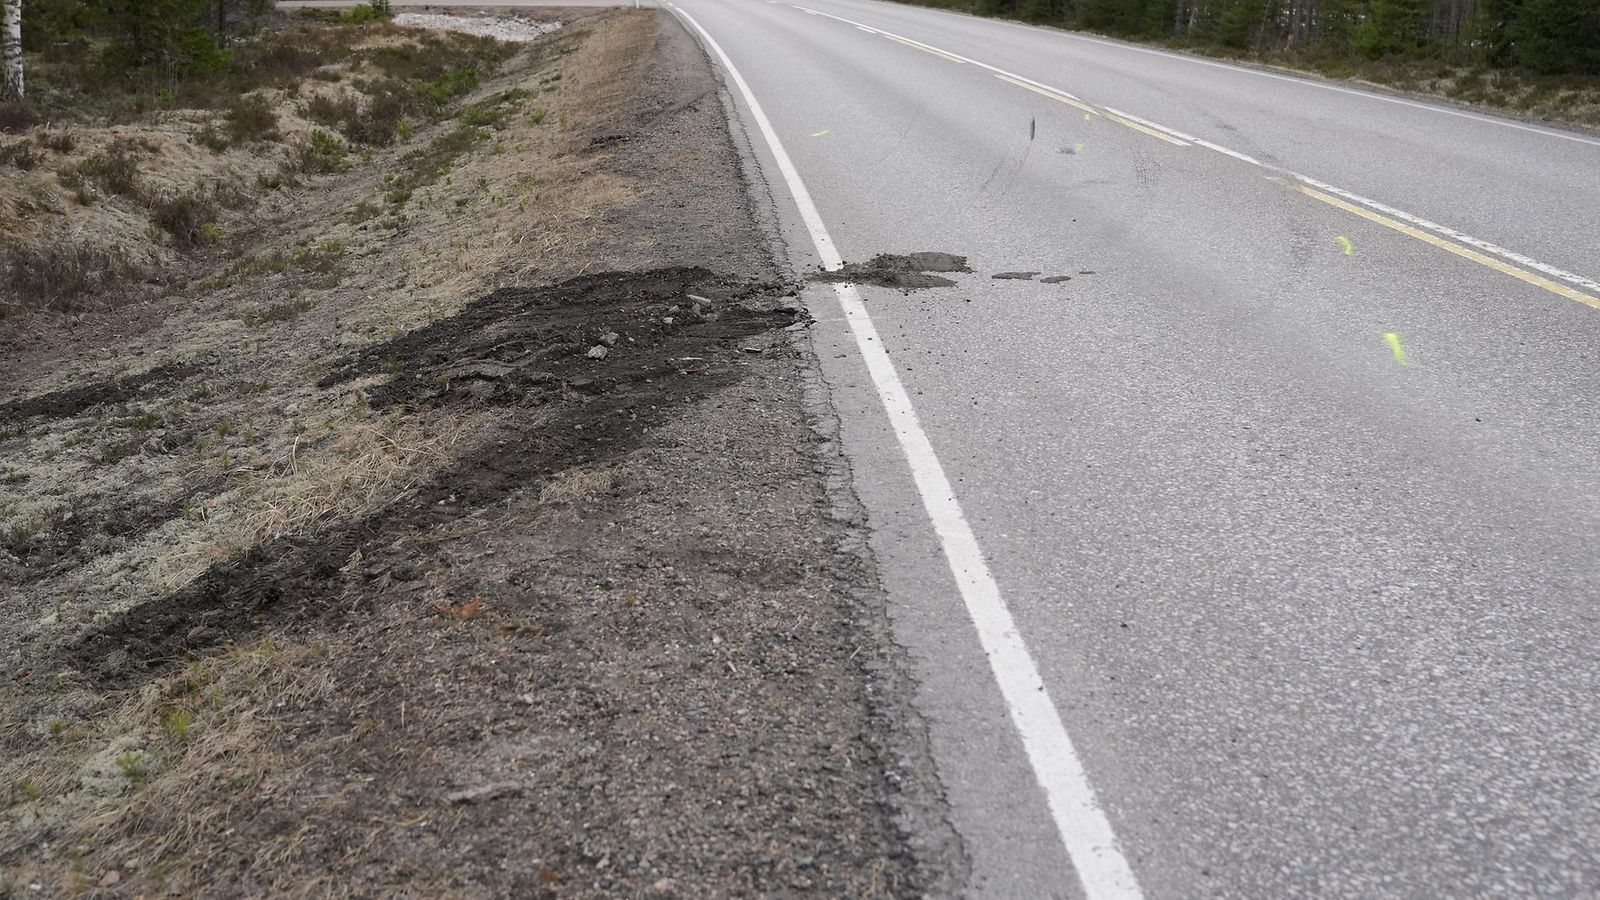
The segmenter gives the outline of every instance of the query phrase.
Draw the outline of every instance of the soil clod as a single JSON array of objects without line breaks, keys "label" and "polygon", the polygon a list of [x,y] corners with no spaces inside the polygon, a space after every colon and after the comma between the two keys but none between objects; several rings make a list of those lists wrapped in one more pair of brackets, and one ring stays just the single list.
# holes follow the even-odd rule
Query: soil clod
[{"label": "soil clod", "polygon": [[931,273],[968,273],[972,271],[966,264],[966,257],[942,252],[916,252],[908,255],[880,254],[865,263],[847,263],[838,270],[821,272],[813,276],[814,280],[833,283],[852,282],[908,290],[955,286],[955,281]]},{"label": "soil clod", "polygon": [[1008,271],[996,273],[991,276],[993,279],[1008,280],[1031,280],[1042,273],[1035,271]]}]

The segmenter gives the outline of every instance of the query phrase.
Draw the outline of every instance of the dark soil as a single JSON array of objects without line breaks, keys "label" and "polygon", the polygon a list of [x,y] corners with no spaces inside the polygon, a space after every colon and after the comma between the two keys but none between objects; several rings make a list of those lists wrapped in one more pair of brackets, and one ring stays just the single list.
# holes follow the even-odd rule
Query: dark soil
[{"label": "dark soil", "polygon": [[1031,280],[1042,273],[1035,271],[1009,271],[1005,272],[996,273],[991,276],[993,279],[1014,280]]},{"label": "dark soil", "polygon": [[111,381],[99,382],[0,404],[0,424],[19,422],[35,417],[60,418],[75,415],[97,406],[125,403],[137,398],[144,392],[156,390],[183,380],[199,370],[198,365],[188,363],[159,365],[145,372]]},{"label": "dark soil", "polygon": [[[83,637],[64,653],[64,665],[95,674],[104,686],[120,686],[221,641],[235,640],[271,621],[344,612],[368,580],[388,575],[404,556],[384,552],[406,534],[470,515],[573,466],[597,464],[628,453],[681,405],[701,399],[729,382],[742,338],[789,325],[801,313],[794,307],[759,309],[743,304],[777,288],[719,277],[702,269],[678,268],[585,276],[548,288],[502,290],[473,303],[460,313],[366,350],[321,383],[326,387],[379,371],[394,376],[368,393],[374,407],[511,406],[538,416],[520,416],[477,452],[465,456],[432,481],[376,515],[310,535],[283,538],[254,548],[242,558],[216,567],[177,593],[137,607]],[[594,347],[608,348],[603,361],[586,355]],[[716,301],[697,308],[690,294]],[[363,561],[358,569],[347,568],[352,557]]]},{"label": "dark soil", "polygon": [[1059,275],[1055,276],[1049,276],[1039,279],[1040,283],[1051,284],[1063,283],[1071,280],[1072,276],[1068,275]]},{"label": "dark soil", "polygon": [[869,284],[906,290],[955,286],[953,280],[928,273],[970,273],[965,257],[941,252],[918,252],[907,255],[881,254],[864,263],[848,263],[837,270],[820,272],[813,275],[812,280],[834,283],[845,282]]},{"label": "dark soil", "polygon": [[182,514],[185,508],[208,497],[220,484],[215,480],[202,480],[173,498],[155,503],[146,497],[116,498],[99,506],[77,510],[36,534],[0,541],[0,580],[0,586],[20,586],[55,576],[124,545]]}]

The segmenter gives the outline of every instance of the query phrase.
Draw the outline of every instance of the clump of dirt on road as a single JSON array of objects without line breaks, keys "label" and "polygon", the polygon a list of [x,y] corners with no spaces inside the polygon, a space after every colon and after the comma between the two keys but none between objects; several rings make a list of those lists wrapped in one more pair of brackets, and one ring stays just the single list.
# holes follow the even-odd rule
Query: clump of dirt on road
[{"label": "clump of dirt on road", "polygon": [[[366,144],[337,171],[305,172],[260,196],[226,245],[148,265],[183,276],[76,312],[15,308],[1,324],[0,456],[0,895],[154,896],[370,893],[467,896],[904,895],[948,891],[961,870],[864,557],[843,550],[852,536],[824,474],[835,464],[800,397],[809,369],[790,332],[802,320],[753,216],[709,62],[670,16],[659,11],[538,10],[568,25],[527,45],[460,44],[479,80],[387,144]],[[373,49],[420,39],[386,24]]]},{"label": "clump of dirt on road", "polygon": [[931,273],[968,273],[972,271],[966,264],[966,257],[940,252],[917,252],[906,255],[880,254],[865,263],[846,263],[840,269],[815,273],[812,277],[814,281],[833,282],[852,282],[908,290],[955,286],[955,281]]}]

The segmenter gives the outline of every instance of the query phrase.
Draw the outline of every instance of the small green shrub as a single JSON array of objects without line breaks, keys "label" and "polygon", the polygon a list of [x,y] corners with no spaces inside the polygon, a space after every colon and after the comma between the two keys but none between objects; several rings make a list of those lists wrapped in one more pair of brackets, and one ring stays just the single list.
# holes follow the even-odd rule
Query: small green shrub
[{"label": "small green shrub", "polygon": [[349,168],[348,150],[345,144],[331,134],[321,129],[314,129],[308,140],[302,141],[297,147],[293,158],[298,171],[311,174],[324,174],[342,172]]},{"label": "small green shrub", "polygon": [[456,66],[434,79],[418,82],[415,86],[417,93],[437,106],[444,106],[454,99],[475,90],[480,85],[480,76],[476,69],[466,66]]},{"label": "small green shrub", "polygon": [[130,782],[136,785],[144,783],[149,777],[151,773],[144,754],[138,751],[129,751],[116,757],[115,762],[119,770]]}]

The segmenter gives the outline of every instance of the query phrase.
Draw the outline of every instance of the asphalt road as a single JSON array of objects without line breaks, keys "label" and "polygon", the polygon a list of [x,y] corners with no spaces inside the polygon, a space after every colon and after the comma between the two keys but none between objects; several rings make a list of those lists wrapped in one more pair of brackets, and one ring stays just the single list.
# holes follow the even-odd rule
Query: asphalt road
[{"label": "asphalt road", "polygon": [[[1600,473],[1600,139],[1056,32],[865,0],[679,0],[745,79],[844,260],[927,249],[967,255],[974,270],[953,288],[909,294],[864,286],[859,294],[1072,746],[1117,846],[1074,846],[1039,787],[1060,760],[1030,758],[992,664],[969,618],[970,593],[952,574],[947,531],[936,531],[902,421],[890,428],[874,377],[831,289],[814,290],[817,348],[837,406],[901,639],[915,658],[941,776],[972,860],[972,892],[987,896],[1592,896],[1600,894]],[[824,260],[747,102],[739,103],[798,268]],[[1133,882],[1086,876],[1106,854],[1126,860]],[[1062,285],[990,278],[1009,269],[1073,275]]]},{"label": "asphalt road", "polygon": [[[819,264],[818,225],[846,260],[927,249],[967,255],[975,272],[944,291],[858,290],[876,337],[846,323],[853,292],[814,289],[815,336],[901,640],[913,657],[941,780],[971,860],[971,894],[1000,897],[1472,897],[1600,895],[1600,472],[1600,138],[1069,34],[866,0],[673,0],[727,54],[793,165],[785,172],[740,89],[739,111],[797,270]],[[1073,276],[1063,284],[991,279],[1012,269]],[[1019,664],[1043,680],[1017,714]],[[1041,739],[1039,699],[1071,745]],[[999,645],[977,637],[1003,602]],[[805,186],[818,221],[804,221],[792,186]],[[903,388],[910,407],[884,402],[886,377]],[[930,499],[930,464],[953,488]],[[1087,807],[1050,806],[1074,790]]]}]

